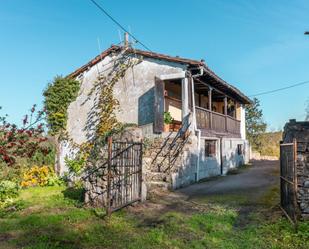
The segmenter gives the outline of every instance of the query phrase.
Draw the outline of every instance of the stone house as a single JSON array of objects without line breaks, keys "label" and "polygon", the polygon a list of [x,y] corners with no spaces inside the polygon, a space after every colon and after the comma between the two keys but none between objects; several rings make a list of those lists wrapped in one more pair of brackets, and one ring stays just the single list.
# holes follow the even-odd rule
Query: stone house
[{"label": "stone house", "polygon": [[[81,86],[80,91],[76,100],[69,105],[68,112],[67,133],[70,139],[79,145],[91,139],[95,132],[97,92],[90,92],[99,77],[110,77],[118,61],[125,63],[130,60],[136,63],[126,70],[122,78],[118,80],[114,87],[114,95],[120,104],[120,109],[116,112],[119,122],[136,124],[144,140],[152,141],[149,153],[145,153],[144,159],[145,169],[151,176],[144,179],[154,185],[163,185],[172,188],[177,188],[212,176],[225,175],[229,170],[247,162],[249,154],[249,145],[246,139],[245,128],[245,113],[244,106],[250,103],[250,99],[235,87],[227,83],[217,75],[202,61],[187,59],[134,49],[132,47],[118,46],[114,45],[68,76],[80,80]],[[175,136],[187,122],[187,138],[181,149],[180,153],[176,153],[177,160],[173,161],[173,170],[163,173],[152,164],[156,164],[160,157],[152,153],[168,139]],[[64,142],[61,144],[59,159],[61,173],[66,172],[65,157],[71,153],[70,143]],[[173,120],[168,128],[164,123],[164,113],[169,113]],[[167,147],[167,151],[172,149]]]}]

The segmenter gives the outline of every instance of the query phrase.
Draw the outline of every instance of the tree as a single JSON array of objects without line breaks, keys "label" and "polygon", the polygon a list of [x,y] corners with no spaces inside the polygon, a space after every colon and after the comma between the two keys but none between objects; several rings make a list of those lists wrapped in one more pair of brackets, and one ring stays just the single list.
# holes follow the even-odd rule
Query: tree
[{"label": "tree", "polygon": [[44,153],[48,153],[45,148],[40,147],[40,144],[45,141],[46,141],[46,137],[44,137],[44,125],[42,122],[45,115],[45,111],[36,111],[36,104],[30,109],[30,115],[26,115],[23,120],[23,124],[21,128],[14,124],[7,122],[7,115],[3,116],[0,116],[0,162],[3,162],[10,166],[14,165],[17,158],[32,158],[36,152],[40,150],[40,151]]},{"label": "tree", "polygon": [[254,98],[252,104],[246,106],[246,130],[247,138],[249,141],[252,147],[252,149],[260,152],[261,150],[261,135],[266,132],[267,124],[264,122],[263,117],[263,113],[260,107],[260,101],[256,98]]}]

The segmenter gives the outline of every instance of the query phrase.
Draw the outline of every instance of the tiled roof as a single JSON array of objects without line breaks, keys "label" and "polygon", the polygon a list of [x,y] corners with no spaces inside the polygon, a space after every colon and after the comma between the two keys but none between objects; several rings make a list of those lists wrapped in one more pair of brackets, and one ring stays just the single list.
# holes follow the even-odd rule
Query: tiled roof
[{"label": "tiled roof", "polygon": [[[202,66],[205,70],[204,74],[205,74],[212,79],[211,82],[222,91],[226,90],[228,94],[229,92],[234,97],[245,104],[251,103],[251,100],[235,87],[229,84],[218,76],[202,61],[195,60],[183,58],[177,56],[175,57],[158,53],[151,52],[130,48],[128,48],[124,53],[131,54],[135,54],[140,55],[147,58],[152,58],[172,62],[183,64],[187,65],[191,67],[197,67]],[[83,66],[79,68],[72,73],[66,77],[76,77],[93,66],[95,65],[107,56],[112,53],[119,52],[124,48],[120,46],[112,45],[112,46],[100,54]]]}]

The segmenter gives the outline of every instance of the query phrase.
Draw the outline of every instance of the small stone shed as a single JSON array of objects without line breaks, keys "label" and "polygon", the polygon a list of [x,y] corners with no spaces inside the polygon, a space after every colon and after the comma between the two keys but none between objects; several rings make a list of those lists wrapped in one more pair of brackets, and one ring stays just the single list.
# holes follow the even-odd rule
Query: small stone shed
[{"label": "small stone shed", "polygon": [[297,145],[297,160],[296,165],[297,187],[297,202],[300,212],[301,218],[308,220],[309,218],[309,121],[297,122],[294,118],[285,124],[283,135],[283,143],[289,143],[293,142],[293,139],[296,139]]}]

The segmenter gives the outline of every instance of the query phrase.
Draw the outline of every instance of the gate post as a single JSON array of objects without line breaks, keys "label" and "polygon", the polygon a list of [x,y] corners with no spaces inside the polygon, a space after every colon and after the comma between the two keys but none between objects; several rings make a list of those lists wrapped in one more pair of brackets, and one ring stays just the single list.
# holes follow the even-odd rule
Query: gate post
[{"label": "gate post", "polygon": [[108,155],[107,172],[107,199],[106,212],[109,217],[111,214],[111,167],[112,149],[112,136],[108,137]]}]

